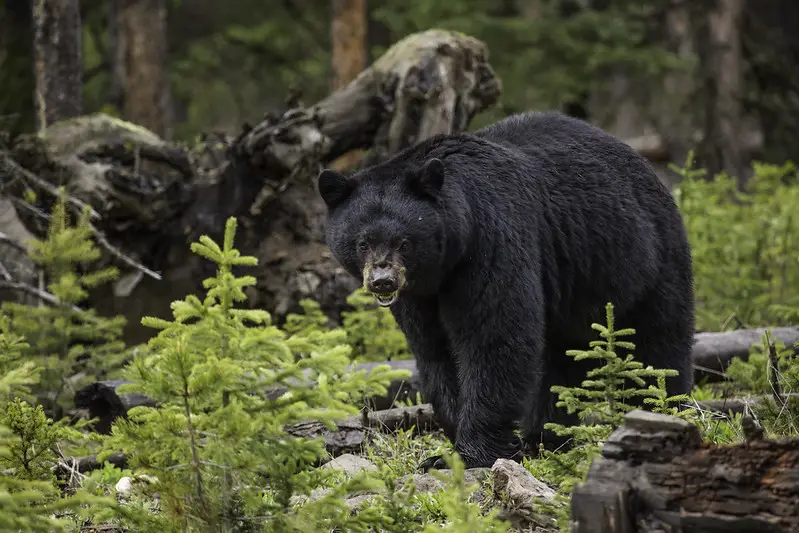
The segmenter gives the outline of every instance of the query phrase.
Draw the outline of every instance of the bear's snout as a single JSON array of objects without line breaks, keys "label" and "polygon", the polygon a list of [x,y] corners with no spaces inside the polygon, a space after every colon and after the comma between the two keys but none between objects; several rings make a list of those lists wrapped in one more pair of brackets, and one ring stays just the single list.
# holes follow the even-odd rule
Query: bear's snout
[{"label": "bear's snout", "polygon": [[372,270],[372,275],[369,281],[370,289],[372,293],[386,294],[395,293],[398,289],[398,280],[394,269],[390,267],[377,267]]}]

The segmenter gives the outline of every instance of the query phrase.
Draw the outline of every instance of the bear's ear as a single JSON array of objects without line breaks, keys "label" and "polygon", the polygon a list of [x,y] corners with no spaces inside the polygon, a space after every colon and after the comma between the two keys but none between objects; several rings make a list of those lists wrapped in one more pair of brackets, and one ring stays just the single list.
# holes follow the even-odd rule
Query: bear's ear
[{"label": "bear's ear", "polygon": [[412,175],[409,184],[416,192],[437,198],[440,191],[443,185],[445,176],[445,170],[443,162],[439,158],[434,158],[429,160],[417,171]]},{"label": "bear's ear", "polygon": [[319,193],[326,205],[331,209],[337,206],[347,198],[354,188],[354,184],[344,175],[334,170],[328,169],[323,169],[318,176],[318,185]]}]

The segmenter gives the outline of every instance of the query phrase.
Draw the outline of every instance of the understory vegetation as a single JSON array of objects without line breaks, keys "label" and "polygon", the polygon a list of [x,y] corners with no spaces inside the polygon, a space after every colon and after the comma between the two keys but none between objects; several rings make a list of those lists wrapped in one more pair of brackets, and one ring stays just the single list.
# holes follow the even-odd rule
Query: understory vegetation
[{"label": "understory vegetation", "polygon": [[[350,363],[412,357],[388,309],[377,308],[361,290],[352,295],[341,327],[331,328],[315,301],[303,301],[303,310],[278,328],[267,311],[247,308],[245,288],[255,284],[253,276],[235,276],[232,269],[257,263],[235,248],[236,219],[228,220],[222,244],[203,236],[191,250],[216,266],[216,275],[203,281],[204,293],[173,302],[171,319],[141,318],[155,333],[145,346],[125,346],[120,339],[125,320],[79,308],[91,289],[115,278],[115,268],[91,270],[101,253],[92,241],[86,213],[72,218],[63,200],[53,210],[48,237],[33,245],[33,258],[45,270],[48,291],[57,297],[54,305],[29,306],[5,302],[0,311],[0,529],[4,531],[81,531],[93,524],[140,532],[370,531],[407,532],[509,531],[489,486],[481,489],[490,496],[476,499],[461,462],[439,433],[405,430],[373,436],[360,453],[377,467],[352,475],[318,466],[328,458],[322,439],[295,435],[286,428],[313,419],[333,430],[336,421],[358,413],[365,397],[385,393],[390,382],[408,375],[381,364],[369,371],[352,372]],[[635,332],[615,323],[611,301],[604,324],[593,324],[598,338],[588,346],[576,346],[565,355],[601,363],[579,388],[554,387],[561,404],[586,422],[579,427],[550,426],[579,445],[526,458],[522,465],[557,492],[554,501],[540,504],[544,531],[567,531],[569,495],[638,395],[654,410],[696,422],[707,441],[720,444],[742,440],[741,417],[705,412],[696,401],[729,396],[768,395],[751,413],[769,436],[799,437],[799,406],[793,393],[799,385],[796,347],[780,345],[767,334],[752,349],[748,360],[735,359],[720,383],[698,383],[691,397],[667,398],[663,385],[670,371],[642,367],[635,359]],[[734,179],[721,174],[710,180],[688,160],[676,195],[693,246],[698,330],[717,331],[747,327],[789,325],[799,323],[799,229],[799,174],[794,166],[757,165],[745,192],[737,192]],[[156,405],[134,407],[115,421],[109,435],[90,431],[90,421],[71,416],[75,391],[88,381],[125,378],[124,392],[146,394]],[[443,452],[452,469],[432,474],[441,478],[441,490],[421,493],[405,481],[424,457]],[[96,454],[103,467],[83,474],[69,468],[65,458]],[[124,470],[104,461],[121,451],[128,461]],[[123,477],[131,483],[131,490],[121,490]],[[352,496],[365,496],[353,510]]]}]

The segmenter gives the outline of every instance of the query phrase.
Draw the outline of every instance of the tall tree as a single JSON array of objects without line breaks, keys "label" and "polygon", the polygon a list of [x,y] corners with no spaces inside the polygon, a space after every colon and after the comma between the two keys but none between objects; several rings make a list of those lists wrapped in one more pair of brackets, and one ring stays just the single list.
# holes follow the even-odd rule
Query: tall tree
[{"label": "tall tree", "polygon": [[167,26],[167,0],[114,0],[110,5],[110,37],[113,68],[112,99],[119,107],[125,119],[149,129],[166,139],[171,136],[173,124],[173,113],[171,87],[168,70]]},{"label": "tall tree", "polygon": [[33,0],[34,48],[34,69],[36,86],[34,100],[37,130],[41,130],[54,122],[79,115],[82,111],[82,75],[83,71],[81,34],[82,30],[79,0]]},{"label": "tall tree", "polygon": [[723,170],[737,179],[742,186],[749,172],[741,141],[743,105],[743,63],[741,39],[743,0],[717,0],[707,13],[703,44],[698,50],[704,77],[705,112],[702,118],[703,139],[700,145],[699,155],[702,163],[711,175]]},{"label": "tall tree", "polygon": [[366,66],[366,37],[367,15],[366,0],[332,0],[333,14],[331,28],[332,50],[332,89],[336,90],[344,86],[354,79]]},{"label": "tall tree", "polygon": [[[331,89],[335,90],[345,86],[357,77],[359,73],[365,69],[367,62],[367,11],[366,0],[332,0],[332,15],[331,30],[332,52],[331,57],[332,65],[332,74]],[[358,163],[363,155],[362,151],[356,151],[345,154],[330,165],[340,169],[352,167]]]}]

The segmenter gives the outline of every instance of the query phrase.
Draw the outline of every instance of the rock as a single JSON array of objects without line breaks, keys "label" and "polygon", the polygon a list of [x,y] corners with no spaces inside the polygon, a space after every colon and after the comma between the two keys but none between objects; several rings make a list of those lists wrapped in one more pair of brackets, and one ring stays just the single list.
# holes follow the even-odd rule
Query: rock
[{"label": "rock", "polygon": [[130,492],[132,485],[132,481],[131,477],[126,476],[122,478],[116,483],[115,488],[117,494],[122,495],[126,495]]},{"label": "rock", "polygon": [[362,471],[377,471],[377,466],[367,459],[349,453],[338,456],[321,467],[326,470],[333,469],[342,471],[348,476],[352,476]]},{"label": "rock", "polygon": [[556,491],[536,478],[520,464],[514,461],[506,459],[498,459],[491,468],[493,482],[494,496],[500,503],[502,508],[500,517],[508,521],[515,527],[522,530],[528,530],[535,527],[551,528],[556,531],[556,524],[551,516],[539,512],[535,507],[536,502],[555,503]]},{"label": "rock", "polygon": [[[399,479],[399,486],[404,489],[408,483],[414,483],[417,493],[433,493],[445,487],[445,482],[437,478],[430,473],[423,474],[413,474],[404,476]],[[464,478],[467,485],[477,484],[479,487],[487,479],[489,472],[489,468],[475,468],[464,471]],[[442,474],[448,472],[448,470],[441,470]]]}]

